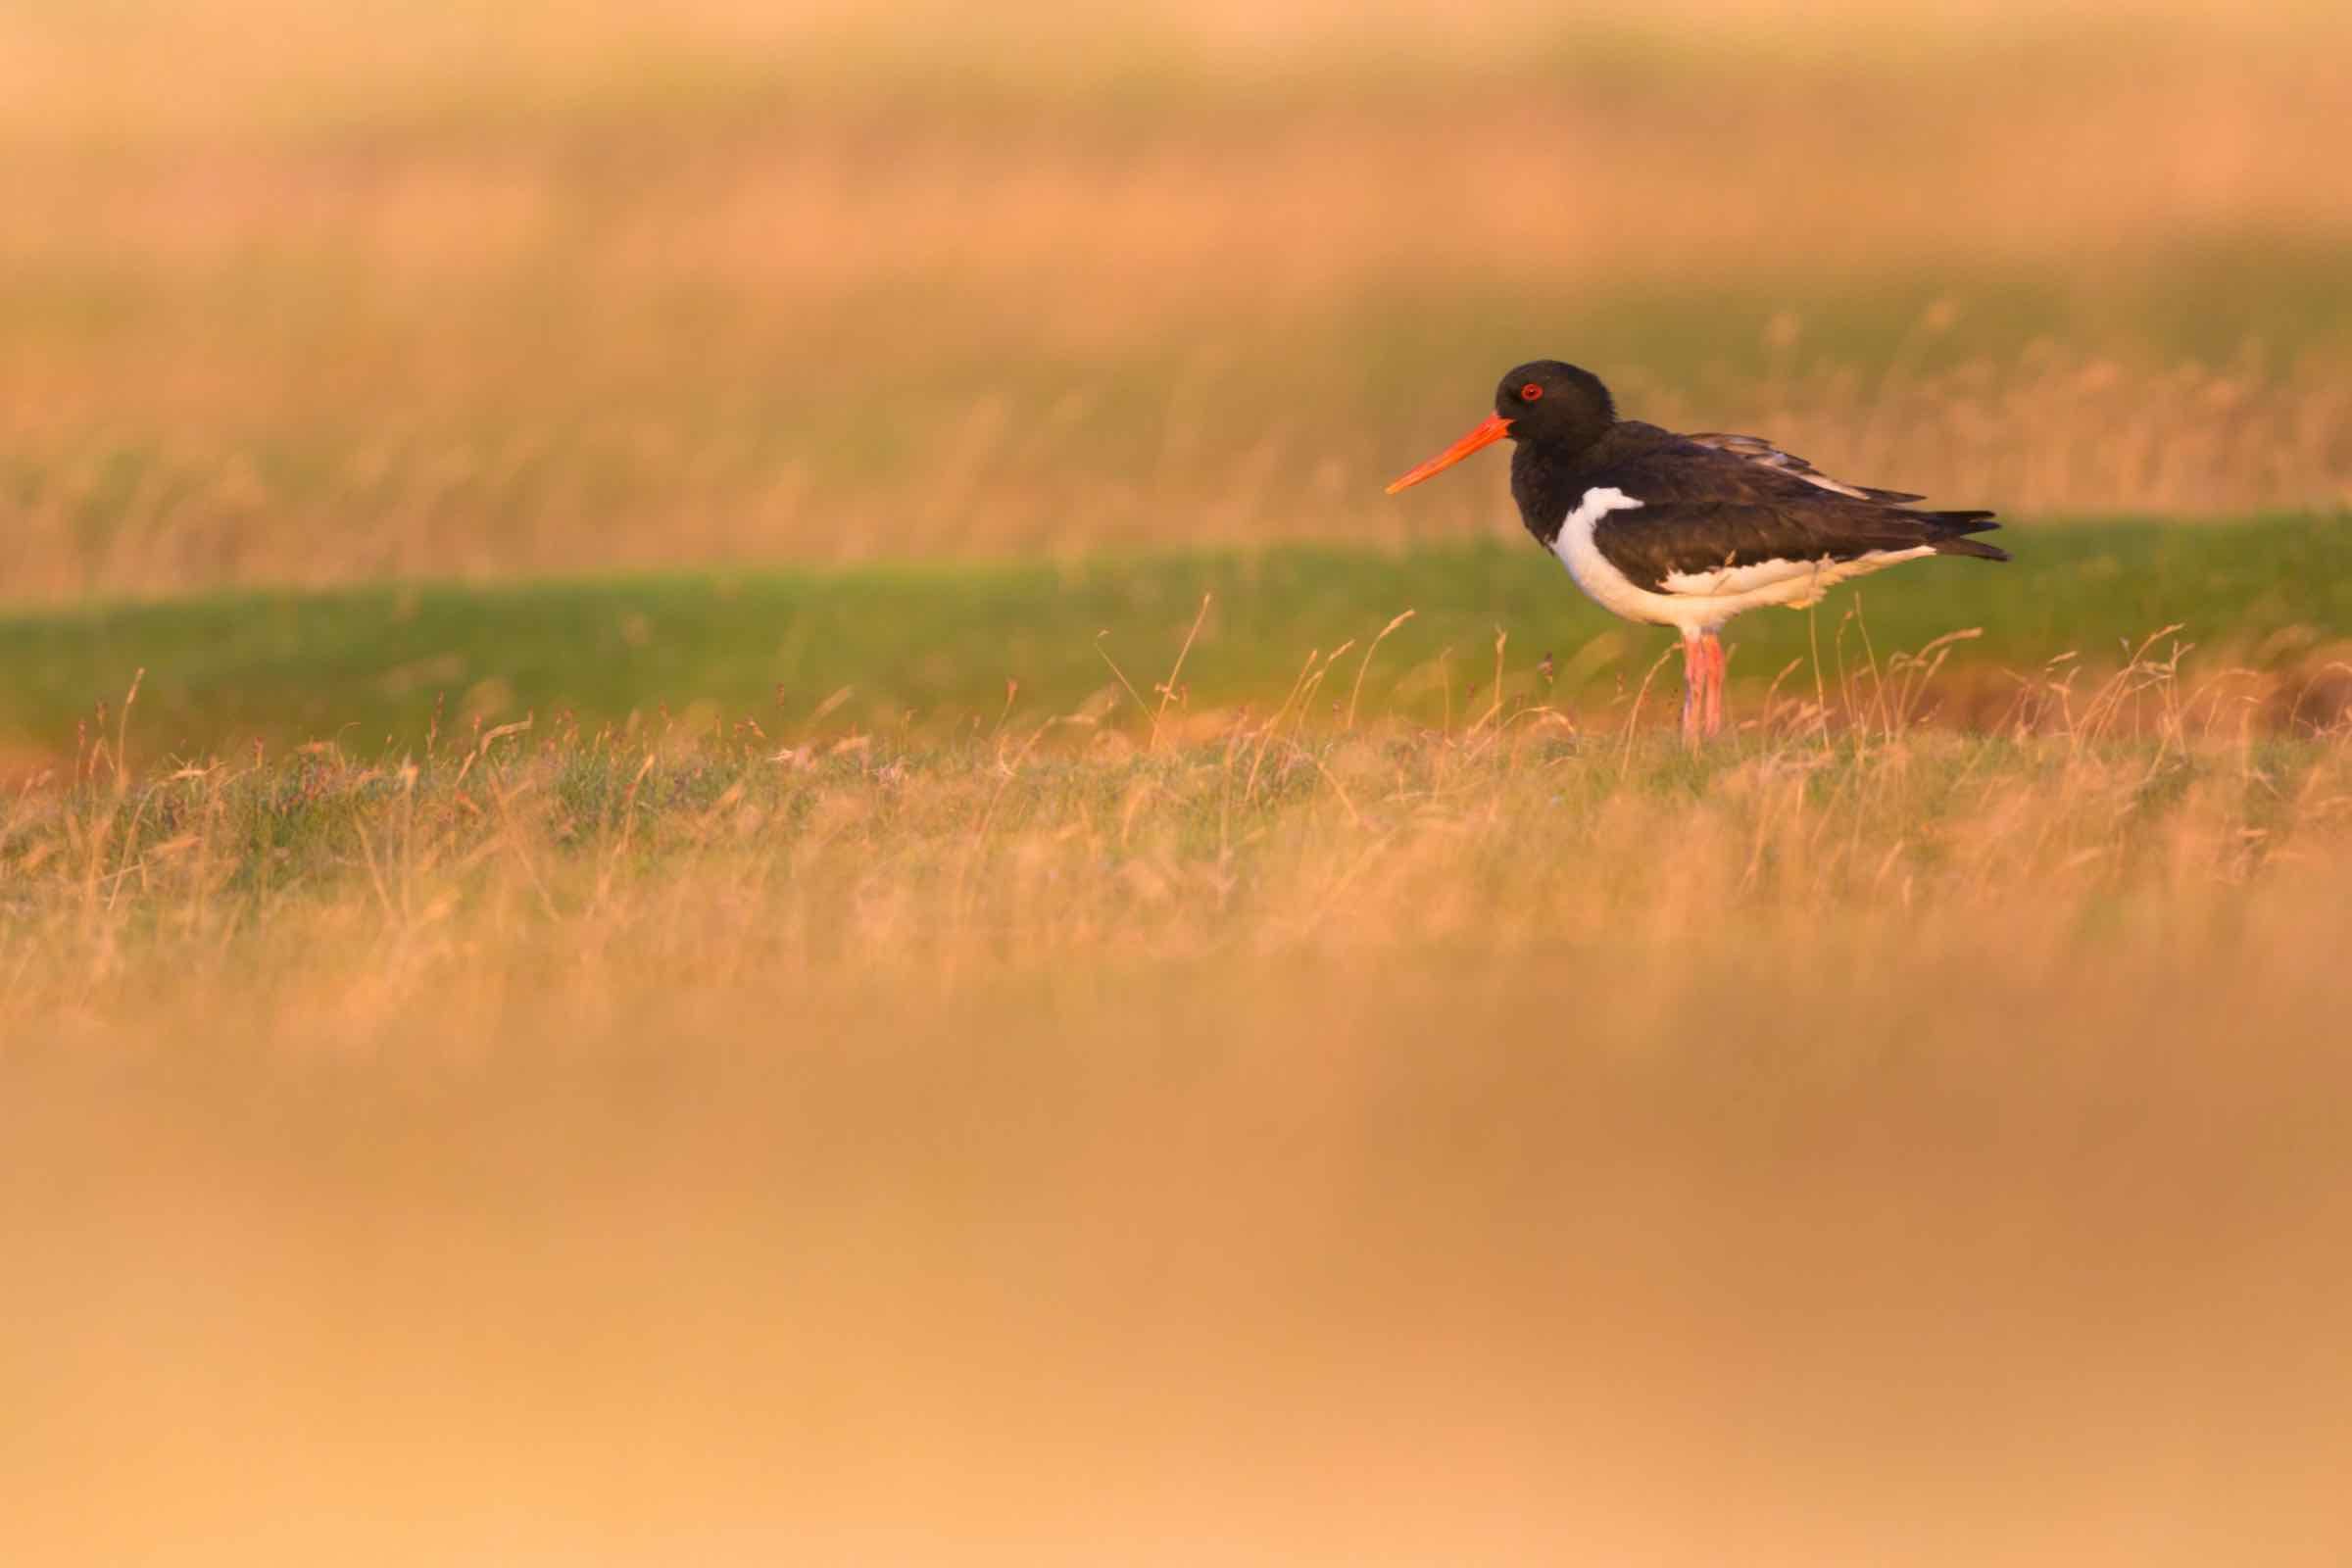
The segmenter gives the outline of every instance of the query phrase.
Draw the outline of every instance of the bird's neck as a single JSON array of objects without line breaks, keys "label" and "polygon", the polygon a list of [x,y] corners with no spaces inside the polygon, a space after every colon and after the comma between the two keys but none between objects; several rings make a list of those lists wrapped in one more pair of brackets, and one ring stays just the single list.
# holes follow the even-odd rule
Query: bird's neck
[{"label": "bird's neck", "polygon": [[1599,442],[1572,450],[1560,444],[1529,442],[1516,446],[1511,465],[1512,493],[1521,513],[1523,523],[1539,542],[1549,548],[1587,486],[1583,480]]}]

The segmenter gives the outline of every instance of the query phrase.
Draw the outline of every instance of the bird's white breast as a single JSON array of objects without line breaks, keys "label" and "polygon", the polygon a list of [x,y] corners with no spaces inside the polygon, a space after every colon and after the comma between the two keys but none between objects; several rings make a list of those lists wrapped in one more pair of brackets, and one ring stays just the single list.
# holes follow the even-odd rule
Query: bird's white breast
[{"label": "bird's white breast", "polygon": [[1614,487],[1589,488],[1565,520],[1550,546],[1581,589],[1602,607],[1628,619],[1666,624],[1675,618],[1660,612],[1664,598],[1637,586],[1604,558],[1593,539],[1596,526],[1611,512],[1639,509],[1644,504]]}]

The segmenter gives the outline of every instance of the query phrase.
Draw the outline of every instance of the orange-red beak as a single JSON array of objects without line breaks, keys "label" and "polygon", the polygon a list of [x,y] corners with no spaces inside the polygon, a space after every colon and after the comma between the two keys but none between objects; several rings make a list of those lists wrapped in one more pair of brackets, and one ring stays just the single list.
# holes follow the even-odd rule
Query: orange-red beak
[{"label": "orange-red beak", "polygon": [[1387,493],[1393,495],[1427,479],[1507,435],[1512,423],[1497,415],[1493,415],[1446,451],[1424,463],[1387,486]]}]

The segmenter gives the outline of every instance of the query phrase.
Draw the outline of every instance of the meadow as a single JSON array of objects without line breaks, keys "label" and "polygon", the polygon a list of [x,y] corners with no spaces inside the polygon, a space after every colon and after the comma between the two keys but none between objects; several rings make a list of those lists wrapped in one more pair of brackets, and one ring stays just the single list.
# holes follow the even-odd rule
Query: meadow
[{"label": "meadow", "polygon": [[[934,741],[1073,718],[1138,736],[1172,723],[1198,732],[1302,702],[1298,719],[1316,732],[1392,719],[1454,731],[1488,711],[1548,715],[1582,732],[1671,715],[1681,688],[1676,640],[1614,620],[1573,592],[1555,561],[1521,539],[1377,553],[1319,546],[1027,563],[683,572],[475,586],[412,582],[313,592],[232,591],[157,603],[120,601],[0,618],[0,776],[64,778],[99,740],[127,746],[129,762],[155,768],[328,741],[352,755],[392,760],[506,723],[669,738],[828,740],[860,734]],[[2352,532],[2292,516],[2222,526],[2122,521],[2031,527],[2010,565],[1936,562],[1803,612],[1756,613],[1736,624],[1732,672],[1748,725],[1773,733],[1797,698],[1845,723],[1891,703],[1902,720],[1992,731],[2060,725],[2135,656],[2178,662],[2202,722],[2249,723],[2263,734],[2327,729],[2352,695]]]},{"label": "meadow", "polygon": [[[352,14],[292,0],[23,0],[0,24],[0,1553],[13,1562],[2339,1562],[2352,1398],[2342,963],[2352,841],[2352,211],[2332,127],[2352,121],[2342,8],[1662,1],[1638,15],[1510,3],[1062,8],[431,1]],[[2012,565],[1931,561],[1733,629],[1733,734],[1695,756],[1674,741],[1671,640],[1606,618],[1518,530],[1495,461],[1391,500],[1380,486],[1484,414],[1498,369],[1537,353],[1589,364],[1644,418],[1766,433],[1838,474],[2003,510]]]}]

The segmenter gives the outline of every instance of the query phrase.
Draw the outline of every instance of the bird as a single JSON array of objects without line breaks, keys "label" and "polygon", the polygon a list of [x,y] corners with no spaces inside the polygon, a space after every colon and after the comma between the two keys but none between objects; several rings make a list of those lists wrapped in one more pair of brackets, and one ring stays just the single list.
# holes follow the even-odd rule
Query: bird
[{"label": "bird", "polygon": [[1922,511],[1922,495],[1844,483],[1760,437],[1720,432],[1678,434],[1648,423],[1618,417],[1611,392],[1595,374],[1563,361],[1540,360],[1515,367],[1496,385],[1494,414],[1449,447],[1388,485],[1390,496],[1422,482],[1498,440],[1512,439],[1511,489],[1525,526],[1538,542],[1561,560],[1580,589],[1603,608],[1632,621],[1675,627],[1681,633],[1685,675],[1682,734],[1690,745],[1720,734],[1726,656],[1718,636],[1730,618],[1758,606],[1809,607],[1836,584],[1911,560],[1943,555],[2006,563],[2007,552],[1972,536],[2000,527],[1990,510]]}]

